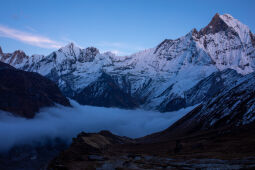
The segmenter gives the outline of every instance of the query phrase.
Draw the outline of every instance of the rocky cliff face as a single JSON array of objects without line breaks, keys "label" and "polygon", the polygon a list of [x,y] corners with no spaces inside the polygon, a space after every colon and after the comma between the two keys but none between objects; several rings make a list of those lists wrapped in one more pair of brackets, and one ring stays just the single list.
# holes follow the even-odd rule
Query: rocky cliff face
[{"label": "rocky cliff face", "polygon": [[206,132],[220,133],[221,131],[225,131],[228,133],[234,131],[238,131],[239,134],[239,129],[242,129],[247,126],[246,130],[250,128],[254,128],[255,122],[255,108],[254,91],[255,83],[254,79],[255,73],[251,73],[247,75],[240,78],[238,75],[232,80],[227,82],[229,82],[228,86],[224,86],[218,93],[210,97],[204,99],[202,103],[192,111],[164,131],[147,136],[141,141],[151,141],[164,140],[169,138],[173,138],[185,136],[194,135]]},{"label": "rocky cliff face", "polygon": [[42,76],[37,73],[30,72],[26,72],[21,70],[18,70],[13,67],[6,64],[0,62],[0,109],[5,111],[10,112],[18,116],[27,117],[25,118],[30,118],[34,117],[36,112],[38,112],[41,107],[53,106],[55,103],[67,106],[70,106],[69,100],[63,96],[57,85],[50,80]]},{"label": "rocky cliff face", "polygon": [[119,87],[110,76],[104,73],[103,73],[96,82],[92,83],[81,91],[81,92],[76,94],[74,97],[75,100],[84,105],[92,105],[97,106],[112,107],[131,108],[135,108],[139,106],[139,100],[138,100],[126,93],[122,90]]},{"label": "rocky cliff face", "polygon": [[[70,98],[78,98],[85,101],[86,96],[90,95],[90,100],[99,100],[98,96],[94,96],[88,88],[92,87],[98,91],[105,91],[104,95],[100,96],[100,100],[104,101],[109,99],[105,96],[111,96],[110,91],[111,86],[102,86],[101,82],[101,77],[104,73],[110,76],[119,92],[119,99],[125,102],[126,94],[131,98],[135,98],[140,101],[140,107],[147,109],[156,109],[164,111],[175,110],[190,104],[197,104],[199,98],[203,98],[202,93],[198,93],[194,92],[197,96],[192,95],[191,89],[195,90],[194,86],[203,79],[215,72],[227,69],[232,69],[243,75],[253,72],[255,67],[254,62],[255,55],[254,42],[254,36],[248,27],[228,14],[222,15],[216,14],[208,25],[199,31],[194,29],[184,36],[175,40],[166,40],[159,44],[157,47],[142,51],[129,56],[117,56],[109,52],[105,53],[100,53],[96,48],[92,47],[81,49],[71,43],[47,56],[40,56],[36,55],[32,57],[19,57],[23,58],[22,63],[18,58],[13,60],[23,64],[15,64],[16,62],[10,62],[12,54],[1,54],[1,61],[12,64],[14,67],[29,71],[37,72],[47,77],[56,82],[63,93]],[[127,104],[120,104],[123,106],[128,106],[131,100],[126,100]],[[100,106],[108,106],[110,105],[100,103]],[[88,104],[91,102],[82,102]],[[204,92],[203,94],[211,93]],[[90,94],[84,93],[89,92]]]},{"label": "rocky cliff face", "polygon": [[250,32],[250,35],[253,47],[255,48],[255,34],[252,34],[252,32]]},{"label": "rocky cliff face", "polygon": [[216,95],[222,91],[224,89],[229,87],[236,83],[239,79],[243,77],[240,73],[239,75],[235,70],[230,69],[226,69],[226,70],[215,72],[200,81],[193,87],[184,92],[184,97],[180,98],[182,97],[177,98],[174,96],[169,96],[171,97],[165,99],[158,108],[161,112],[176,110],[176,107],[182,108],[185,107],[192,106],[198,103],[200,103]]}]

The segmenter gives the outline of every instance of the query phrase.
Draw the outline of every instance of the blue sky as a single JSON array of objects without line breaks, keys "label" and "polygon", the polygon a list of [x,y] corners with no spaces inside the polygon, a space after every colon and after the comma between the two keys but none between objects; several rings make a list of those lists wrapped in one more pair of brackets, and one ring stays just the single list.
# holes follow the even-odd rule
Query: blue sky
[{"label": "blue sky", "polygon": [[253,33],[255,32],[255,12],[254,8],[255,4],[255,0],[215,0],[211,1],[207,0],[68,0],[1,0],[0,15],[0,45],[4,52],[12,52],[17,49],[21,49],[28,54],[47,54],[70,42],[74,42],[77,45],[84,48],[90,46],[94,46],[100,49],[100,51],[113,51],[121,55],[130,54],[137,51],[155,46],[165,39],[174,39],[184,35],[189,32],[192,28],[197,28],[198,30],[207,25],[216,12],[221,14],[228,13],[248,25]]}]

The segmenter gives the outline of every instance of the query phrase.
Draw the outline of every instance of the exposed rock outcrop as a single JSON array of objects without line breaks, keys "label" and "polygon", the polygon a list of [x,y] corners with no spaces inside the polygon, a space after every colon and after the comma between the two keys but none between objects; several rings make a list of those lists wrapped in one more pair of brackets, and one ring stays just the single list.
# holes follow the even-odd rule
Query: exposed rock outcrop
[{"label": "exposed rock outcrop", "polygon": [[80,92],[74,96],[74,99],[80,103],[80,104],[87,105],[99,106],[110,107],[131,108],[135,108],[139,106],[139,100],[135,99],[135,98],[128,94],[119,87],[110,76],[105,73],[102,73],[102,74],[97,81],[91,84],[85,88]]}]

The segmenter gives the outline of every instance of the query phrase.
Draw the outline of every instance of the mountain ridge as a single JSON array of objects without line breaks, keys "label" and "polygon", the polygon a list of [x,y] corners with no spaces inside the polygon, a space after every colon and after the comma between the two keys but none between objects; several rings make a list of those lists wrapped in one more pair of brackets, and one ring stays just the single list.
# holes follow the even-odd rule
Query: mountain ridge
[{"label": "mountain ridge", "polygon": [[[168,110],[160,107],[167,101],[173,104],[178,100],[184,98],[185,92],[192,88],[200,81],[215,72],[224,70],[229,68],[235,70],[239,73],[245,75],[254,71],[255,65],[255,60],[254,37],[249,28],[228,14],[222,15],[216,14],[208,25],[199,31],[194,29],[184,36],[174,40],[167,39],[162,42],[156,47],[135,53],[129,56],[118,56],[112,53],[101,53],[94,47],[89,47],[85,49],[78,48],[72,42],[47,56],[20,57],[19,64],[9,63],[11,54],[7,57],[1,56],[1,61],[12,64],[14,67],[28,71],[37,72],[49,78],[57,83],[63,93],[68,97],[72,98],[78,95],[82,90],[98,81],[103,73],[110,76],[121,91],[126,94],[141,101],[140,107],[145,109]],[[91,91],[88,95],[92,96],[95,92]],[[106,100],[103,96],[102,100]],[[82,95],[77,98],[82,98]]]},{"label": "mountain ridge", "polygon": [[32,72],[28,72],[16,69],[8,64],[0,62],[0,109],[11,113],[16,116],[19,116],[27,118],[33,118],[39,110],[43,107],[49,107],[58,104],[66,106],[71,106],[69,101],[60,91],[57,85],[50,80],[42,76],[37,73]]}]

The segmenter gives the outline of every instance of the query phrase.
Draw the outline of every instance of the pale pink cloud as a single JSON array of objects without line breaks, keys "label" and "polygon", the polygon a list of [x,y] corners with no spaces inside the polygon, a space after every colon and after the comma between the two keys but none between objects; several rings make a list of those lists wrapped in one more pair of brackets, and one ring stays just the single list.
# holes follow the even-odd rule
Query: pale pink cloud
[{"label": "pale pink cloud", "polygon": [[63,45],[61,43],[53,40],[47,37],[42,36],[33,34],[26,32],[25,32],[15,29],[0,25],[0,36],[9,38],[17,40],[22,42],[28,44],[39,47],[46,48],[52,48],[54,49],[59,48]]}]

